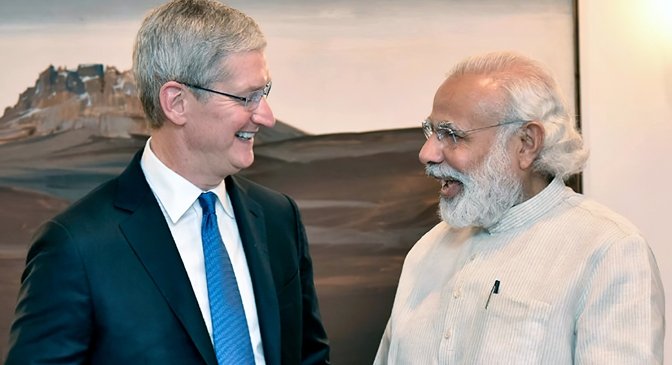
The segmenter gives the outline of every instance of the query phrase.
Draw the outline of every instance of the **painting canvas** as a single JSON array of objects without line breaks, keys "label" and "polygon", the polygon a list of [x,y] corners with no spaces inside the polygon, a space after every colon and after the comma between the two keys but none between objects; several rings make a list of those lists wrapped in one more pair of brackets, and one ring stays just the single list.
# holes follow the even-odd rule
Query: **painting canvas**
[{"label": "painting canvas", "polygon": [[[235,0],[228,3],[257,19],[268,39],[267,55],[274,87],[268,100],[279,122],[274,130],[264,130],[256,141],[254,166],[240,174],[295,197],[301,210],[311,245],[316,283],[325,324],[332,343],[332,361],[338,364],[370,364],[387,320],[404,256],[417,239],[437,222],[438,183],[425,176],[417,156],[424,139],[418,123],[430,113],[434,92],[454,63],[467,56],[497,50],[514,50],[545,62],[558,79],[573,109],[576,90],[574,6],[571,0],[510,0],[328,1],[296,0],[279,2]],[[133,38],[145,13],[161,0],[115,1],[31,0],[0,3],[0,66],[0,104],[4,109],[0,122],[0,360],[7,354],[8,334],[25,257],[31,236],[40,223],[57,213],[97,185],[119,173],[148,136],[130,68]]]}]

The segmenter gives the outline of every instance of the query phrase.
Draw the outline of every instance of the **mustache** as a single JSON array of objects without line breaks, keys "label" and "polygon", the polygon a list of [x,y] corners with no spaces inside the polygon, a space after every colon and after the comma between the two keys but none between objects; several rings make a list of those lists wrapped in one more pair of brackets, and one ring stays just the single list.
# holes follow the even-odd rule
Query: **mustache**
[{"label": "mustache", "polygon": [[456,180],[462,182],[468,181],[469,177],[453,168],[449,165],[444,162],[440,164],[427,164],[425,167],[425,173],[429,176],[441,180]]}]

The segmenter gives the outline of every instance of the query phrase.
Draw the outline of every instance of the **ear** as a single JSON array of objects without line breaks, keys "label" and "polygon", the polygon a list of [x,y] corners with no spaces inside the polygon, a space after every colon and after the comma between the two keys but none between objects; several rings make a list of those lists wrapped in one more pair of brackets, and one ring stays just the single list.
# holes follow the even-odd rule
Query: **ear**
[{"label": "ear", "polygon": [[530,170],[534,162],[542,149],[545,135],[545,131],[543,125],[537,121],[532,121],[525,124],[520,131],[519,137],[521,142],[518,152],[517,150],[519,166],[521,170]]},{"label": "ear", "polygon": [[186,109],[187,104],[185,86],[175,81],[169,81],[162,85],[159,96],[161,107],[168,121],[177,125],[182,125],[186,123]]}]

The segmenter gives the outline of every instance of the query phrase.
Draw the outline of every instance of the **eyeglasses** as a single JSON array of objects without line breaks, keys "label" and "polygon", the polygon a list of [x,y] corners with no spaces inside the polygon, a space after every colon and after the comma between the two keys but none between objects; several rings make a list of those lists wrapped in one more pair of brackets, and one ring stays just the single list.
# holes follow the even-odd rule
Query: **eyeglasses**
[{"label": "eyeglasses", "polygon": [[478,131],[515,123],[524,123],[520,120],[504,122],[488,126],[463,131],[454,127],[453,123],[448,121],[441,121],[436,123],[436,128],[430,119],[426,119],[422,121],[422,127],[424,135],[428,139],[435,134],[438,140],[444,143],[453,141],[453,146],[457,144],[459,140],[463,139],[468,135],[477,131]]},{"label": "eyeglasses", "polygon": [[272,81],[269,81],[263,88],[250,92],[247,97],[243,97],[207,88],[197,85],[188,83],[180,82],[182,84],[189,87],[213,93],[229,97],[236,100],[240,101],[246,109],[250,111],[256,109],[261,101],[262,97],[267,97],[270,92],[272,85]]}]

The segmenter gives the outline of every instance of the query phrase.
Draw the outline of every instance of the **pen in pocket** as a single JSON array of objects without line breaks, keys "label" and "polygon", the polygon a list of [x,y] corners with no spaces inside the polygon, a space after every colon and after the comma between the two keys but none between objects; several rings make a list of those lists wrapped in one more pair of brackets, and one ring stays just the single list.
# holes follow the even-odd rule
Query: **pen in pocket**
[{"label": "pen in pocket", "polygon": [[485,305],[485,309],[487,310],[492,296],[494,294],[498,294],[499,292],[500,281],[496,279],[491,289],[489,294]]}]

